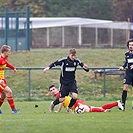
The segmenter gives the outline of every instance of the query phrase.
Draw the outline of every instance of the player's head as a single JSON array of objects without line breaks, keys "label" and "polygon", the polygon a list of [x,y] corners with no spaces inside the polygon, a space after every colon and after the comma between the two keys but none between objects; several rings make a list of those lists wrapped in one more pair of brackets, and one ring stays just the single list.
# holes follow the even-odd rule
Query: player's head
[{"label": "player's head", "polygon": [[54,86],[56,85],[50,85],[49,90],[52,95],[56,95],[54,94],[58,93],[58,89]]},{"label": "player's head", "polygon": [[76,50],[77,49],[73,48],[69,50],[69,58],[72,60],[74,60],[76,56]]},{"label": "player's head", "polygon": [[11,47],[6,45],[3,45],[1,48],[1,53],[4,54],[5,57],[8,57],[11,51]]},{"label": "player's head", "polygon": [[133,38],[129,39],[127,42],[127,46],[130,51],[133,51]]}]

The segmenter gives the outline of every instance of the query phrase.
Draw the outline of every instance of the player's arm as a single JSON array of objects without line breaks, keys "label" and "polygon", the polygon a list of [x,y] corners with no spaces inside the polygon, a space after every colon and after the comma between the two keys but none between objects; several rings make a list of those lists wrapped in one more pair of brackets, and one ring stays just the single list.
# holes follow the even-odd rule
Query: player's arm
[{"label": "player's arm", "polygon": [[122,67],[121,65],[119,68],[119,70],[124,70],[125,69],[127,65],[127,60],[125,56],[125,62]]},{"label": "player's arm", "polygon": [[57,112],[60,112],[63,106],[63,101],[61,104],[60,102]]},{"label": "player's arm", "polygon": [[63,57],[62,59],[60,59],[52,63],[47,67],[43,70],[44,73],[50,69],[56,66],[60,65],[60,67],[63,61]]},{"label": "player's arm", "polygon": [[6,62],[6,66],[13,70],[15,74],[16,72],[17,74],[17,69],[12,65],[10,63]]},{"label": "player's arm", "polygon": [[89,72],[89,69],[87,65],[82,62],[77,58],[79,65],[87,72]]},{"label": "player's arm", "polygon": [[86,72],[89,72],[89,69],[87,65],[85,64],[84,63],[83,68]]}]

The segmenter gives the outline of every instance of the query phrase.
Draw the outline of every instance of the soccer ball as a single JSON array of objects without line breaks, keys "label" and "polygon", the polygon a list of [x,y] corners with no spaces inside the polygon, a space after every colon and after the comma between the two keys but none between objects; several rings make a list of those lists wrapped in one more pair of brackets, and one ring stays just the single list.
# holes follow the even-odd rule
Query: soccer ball
[{"label": "soccer ball", "polygon": [[79,114],[83,114],[84,112],[84,107],[82,106],[78,106],[75,108],[75,112]]}]

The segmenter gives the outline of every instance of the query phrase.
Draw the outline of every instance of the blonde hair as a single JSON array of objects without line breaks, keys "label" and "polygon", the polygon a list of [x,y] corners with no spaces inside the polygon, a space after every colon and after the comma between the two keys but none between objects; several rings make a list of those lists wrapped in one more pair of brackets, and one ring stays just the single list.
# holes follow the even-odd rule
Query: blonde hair
[{"label": "blonde hair", "polygon": [[11,49],[11,47],[6,45],[3,45],[1,48],[1,53],[4,53],[6,50],[6,52]]}]

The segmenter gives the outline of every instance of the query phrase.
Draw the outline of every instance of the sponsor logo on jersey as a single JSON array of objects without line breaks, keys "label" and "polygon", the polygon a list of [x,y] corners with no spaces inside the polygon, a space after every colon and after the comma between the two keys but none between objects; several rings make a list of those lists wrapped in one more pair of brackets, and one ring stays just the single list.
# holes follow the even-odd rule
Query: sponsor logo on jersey
[{"label": "sponsor logo on jersey", "polygon": [[76,62],[74,62],[74,66],[76,66]]},{"label": "sponsor logo on jersey", "polygon": [[75,71],[75,67],[66,67],[65,71]]},{"label": "sponsor logo on jersey", "polygon": [[133,59],[128,59],[128,63],[133,63]]}]

